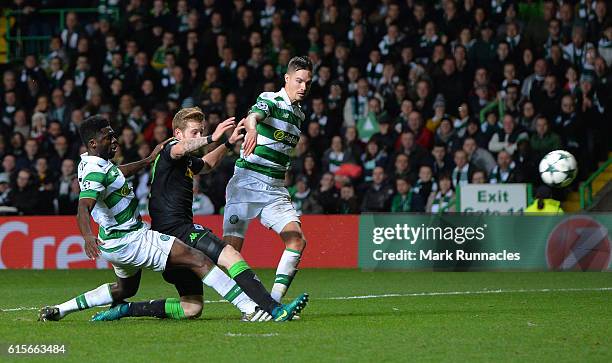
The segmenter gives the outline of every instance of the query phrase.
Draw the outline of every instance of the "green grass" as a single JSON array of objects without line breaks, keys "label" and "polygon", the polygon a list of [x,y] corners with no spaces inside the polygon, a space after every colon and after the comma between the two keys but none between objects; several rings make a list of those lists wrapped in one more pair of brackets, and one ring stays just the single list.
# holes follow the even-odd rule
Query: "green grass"
[{"label": "green grass", "polygon": [[[64,343],[69,351],[62,359],[75,362],[102,361],[138,362],[281,361],[523,361],[554,362],[573,361],[612,362],[612,290],[595,290],[612,287],[612,275],[605,273],[485,273],[373,272],[327,270],[301,270],[290,292],[291,296],[307,290],[313,298],[299,321],[284,323],[240,323],[238,311],[226,303],[205,304],[203,318],[191,321],[173,321],[142,318],[103,323],[88,322],[94,310],[74,313],[60,322],[38,323],[36,310],[0,311],[0,345],[19,344]],[[0,308],[33,307],[58,303],[113,279],[111,271],[71,271],[0,271],[2,297]],[[164,283],[158,274],[145,271],[138,299],[148,299],[176,296],[173,287]],[[414,296],[423,292],[486,291],[499,289],[507,292],[498,293]],[[407,296],[344,300],[331,300],[327,298],[375,294],[402,294]],[[258,271],[264,282],[272,282],[272,271]],[[213,291],[205,291],[205,298],[212,301],[220,299]],[[48,360],[48,356],[18,359],[22,361]],[[0,353],[0,362],[7,358],[6,353]]]}]

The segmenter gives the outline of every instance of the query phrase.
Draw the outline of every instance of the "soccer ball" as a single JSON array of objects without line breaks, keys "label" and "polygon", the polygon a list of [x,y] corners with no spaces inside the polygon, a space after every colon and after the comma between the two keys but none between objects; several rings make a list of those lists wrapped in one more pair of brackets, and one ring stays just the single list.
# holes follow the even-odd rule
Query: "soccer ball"
[{"label": "soccer ball", "polygon": [[562,150],[556,150],[549,153],[540,161],[539,170],[542,181],[546,184],[552,187],[565,187],[571,184],[577,174],[577,162],[574,156],[569,152]]}]

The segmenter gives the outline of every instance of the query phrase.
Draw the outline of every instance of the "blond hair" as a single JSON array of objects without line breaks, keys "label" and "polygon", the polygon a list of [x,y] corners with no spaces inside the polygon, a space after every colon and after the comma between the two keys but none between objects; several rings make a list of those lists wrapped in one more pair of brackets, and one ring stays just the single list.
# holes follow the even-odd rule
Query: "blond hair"
[{"label": "blond hair", "polygon": [[200,123],[204,121],[204,115],[202,111],[199,107],[192,107],[188,108],[184,108],[178,111],[174,117],[172,123],[173,130],[179,129],[183,131],[186,129],[188,122],[200,122]]}]

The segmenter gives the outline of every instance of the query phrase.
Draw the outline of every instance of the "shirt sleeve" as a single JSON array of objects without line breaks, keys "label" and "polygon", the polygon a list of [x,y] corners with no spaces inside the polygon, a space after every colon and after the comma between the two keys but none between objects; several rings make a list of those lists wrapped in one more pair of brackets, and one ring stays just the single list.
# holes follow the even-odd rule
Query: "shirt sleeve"
[{"label": "shirt sleeve", "polygon": [[176,160],[171,157],[171,148],[179,142],[178,140],[172,140],[166,144],[160,153],[160,157],[170,162],[175,162]]},{"label": "shirt sleeve", "polygon": [[80,190],[79,199],[88,198],[97,200],[102,192],[105,190],[105,186],[106,174],[100,169],[98,170],[90,170],[85,172],[83,176],[79,177],[79,184]]},{"label": "shirt sleeve", "polygon": [[190,157],[190,168],[194,174],[198,174],[204,167],[205,162],[200,158],[194,157]]},{"label": "shirt sleeve", "polygon": [[275,105],[273,101],[264,97],[265,96],[261,95],[257,98],[256,104],[251,107],[250,112],[253,113],[258,113],[263,116],[268,118],[271,114],[273,109],[274,109]]}]

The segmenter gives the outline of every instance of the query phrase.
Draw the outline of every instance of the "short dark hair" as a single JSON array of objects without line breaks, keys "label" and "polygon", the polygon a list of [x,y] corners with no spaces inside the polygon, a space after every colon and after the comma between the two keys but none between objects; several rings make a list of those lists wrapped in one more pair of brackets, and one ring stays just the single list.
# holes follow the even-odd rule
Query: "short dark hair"
[{"label": "short dark hair", "polygon": [[442,180],[450,180],[452,183],[452,178],[450,173],[448,172],[441,172],[438,176],[438,183]]},{"label": "short dark hair", "polygon": [[109,120],[100,115],[96,115],[86,118],[81,124],[79,130],[82,142],[86,147],[89,140],[97,138],[97,136],[101,129],[110,126]]},{"label": "short dark hair", "polygon": [[312,62],[309,57],[301,56],[295,56],[289,61],[287,69],[287,73],[291,73],[295,72],[299,70],[306,70],[312,72],[313,68],[313,66]]},{"label": "short dark hair", "polygon": [[409,177],[405,176],[401,176],[396,179],[396,183],[398,181],[403,181],[409,185],[411,186],[412,184]]}]

